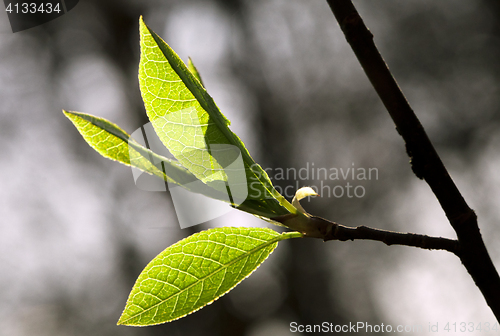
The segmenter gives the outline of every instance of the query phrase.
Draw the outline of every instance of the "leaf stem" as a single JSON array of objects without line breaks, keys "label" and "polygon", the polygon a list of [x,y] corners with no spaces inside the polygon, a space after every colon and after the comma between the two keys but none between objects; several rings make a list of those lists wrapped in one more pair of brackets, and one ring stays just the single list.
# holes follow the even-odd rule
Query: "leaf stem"
[{"label": "leaf stem", "polygon": [[294,232],[285,232],[281,234],[280,238],[282,238],[279,240],[284,240],[294,238],[300,238],[304,237],[304,233],[303,235],[302,233],[293,231]]}]

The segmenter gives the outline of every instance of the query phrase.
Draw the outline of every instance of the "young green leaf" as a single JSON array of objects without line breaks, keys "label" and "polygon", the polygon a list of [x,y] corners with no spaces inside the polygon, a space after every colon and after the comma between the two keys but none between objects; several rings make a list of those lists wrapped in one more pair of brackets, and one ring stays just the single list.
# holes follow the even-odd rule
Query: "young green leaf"
[{"label": "young green leaf", "polygon": [[[108,121],[108,120],[83,113],[66,111],[63,110],[64,115],[72,122],[88,144],[103,156],[129,166],[138,168],[146,172],[157,176],[169,182],[181,185],[187,185],[190,181],[197,180],[195,176],[177,162],[165,157],[161,156],[142,146],[135,141],[123,130],[115,124]],[[158,167],[162,161],[163,165]]]},{"label": "young green leaf", "polygon": [[290,232],[281,234],[266,228],[244,228],[227,227],[211,229],[197,233],[167,248],[151,261],[141,273],[132,289],[125,308],[117,324],[140,326],[153,325],[173,321],[197,310],[212,302],[229,291],[250,274],[262,263],[277,246],[278,241],[303,236],[297,232]]},{"label": "young green leaf", "polygon": [[[104,157],[117,161],[128,166],[132,166],[159,177],[168,182],[177,184],[193,192],[203,194],[212,198],[227,201],[227,195],[219,192],[202,183],[190,183],[199,180],[179,163],[175,161],[157,154],[135,142],[127,133],[115,124],[105,119],[83,113],[63,110],[64,115],[72,122],[88,144]],[[273,205],[272,200],[263,200],[259,201],[251,200],[247,200],[242,204],[240,204],[239,209],[265,218],[271,217],[275,215],[271,210]]]},{"label": "young green leaf", "polygon": [[197,77],[196,72],[191,72],[174,51],[157,35],[147,27],[141,17],[140,24],[141,48],[141,59],[139,69],[139,80],[142,95],[149,118],[160,139],[179,162],[198,178],[209,185],[213,182],[222,181],[227,182],[228,178],[224,169],[233,159],[223,153],[216,156],[211,148],[221,145],[233,146],[239,150],[243,159],[248,191],[249,209],[255,207],[266,208],[265,216],[274,217],[291,213],[297,213],[297,209],[275,190],[265,171],[253,160],[242,142],[228,127],[229,122],[222,114]]}]

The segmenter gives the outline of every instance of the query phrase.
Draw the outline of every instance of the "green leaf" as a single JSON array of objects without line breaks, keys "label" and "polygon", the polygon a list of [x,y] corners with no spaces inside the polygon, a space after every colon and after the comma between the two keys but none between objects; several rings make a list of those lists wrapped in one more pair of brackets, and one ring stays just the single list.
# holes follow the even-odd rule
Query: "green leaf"
[{"label": "green leaf", "polygon": [[[105,119],[83,113],[66,111],[63,110],[64,115],[72,122],[88,144],[103,156],[119,162],[128,166],[132,166],[159,177],[169,182],[184,185],[197,178],[177,162],[165,157],[161,156],[142,146],[135,141],[123,130],[113,123]],[[163,166],[158,164],[163,162]]]},{"label": "green leaf", "polygon": [[[128,166],[132,166],[150,174],[155,175],[170,183],[174,183],[184,188],[193,192],[205,195],[209,197],[227,202],[227,194],[216,190],[202,183],[191,183],[199,180],[178,162],[157,154],[139,144],[128,134],[114,123],[102,118],[83,113],[63,110],[64,115],[72,122],[88,144],[104,157],[117,161]],[[269,216],[269,211],[260,204],[254,205],[250,201],[246,201],[241,205],[243,210],[256,215]]]},{"label": "green leaf", "polygon": [[297,214],[297,209],[275,190],[266,172],[253,160],[242,142],[228,127],[229,121],[222,114],[199,80],[196,70],[190,70],[173,50],[157,35],[147,27],[141,17],[140,24],[141,48],[141,59],[139,67],[139,79],[141,91],[148,116],[160,139],[178,161],[199,179],[215,188],[224,188],[225,184],[215,183],[220,181],[227,182],[228,178],[224,169],[234,160],[234,156],[214,152],[211,148],[220,145],[232,146],[239,150],[243,159],[248,193],[248,201],[243,208],[252,213],[258,213],[270,218],[291,213]]},{"label": "green leaf", "polygon": [[151,261],[141,273],[132,289],[125,308],[117,324],[141,326],[152,325],[173,321],[193,312],[209,304],[229,291],[254,271],[270,254],[276,247],[279,240],[302,237],[299,232],[290,232],[281,234],[266,228],[242,228],[227,227],[211,229],[197,233],[167,248]]}]

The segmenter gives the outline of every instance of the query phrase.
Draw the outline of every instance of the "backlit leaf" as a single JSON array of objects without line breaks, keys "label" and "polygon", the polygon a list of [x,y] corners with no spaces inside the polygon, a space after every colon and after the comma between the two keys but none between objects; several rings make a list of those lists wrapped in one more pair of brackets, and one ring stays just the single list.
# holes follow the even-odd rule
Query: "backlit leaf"
[{"label": "backlit leaf", "polygon": [[301,237],[301,233],[293,232],[281,234],[266,228],[244,228],[227,227],[212,229],[200,232],[180,241],[164,250],[147,265],[138,278],[130,294],[124,311],[117,324],[141,326],[159,324],[178,319],[199,309],[212,302],[229,291],[254,271],[269,255],[276,247],[280,240]]},{"label": "backlit leaf", "polygon": [[225,169],[235,158],[223,151],[215,153],[213,149],[219,146],[233,147],[239,151],[244,162],[243,175],[246,179],[248,193],[247,198],[250,202],[244,204],[250,213],[253,208],[260,208],[259,213],[270,218],[298,211],[281,195],[275,190],[267,174],[251,157],[241,140],[228,128],[229,120],[224,117],[199,80],[199,74],[191,63],[190,70],[174,51],[157,35],[147,27],[141,17],[140,24],[141,48],[141,59],[139,67],[139,82],[148,117],[160,139],[178,161],[200,180],[216,188],[225,188],[225,184],[215,183],[219,181],[227,182],[228,178]]},{"label": "backlit leaf", "polygon": [[[126,132],[110,121],[84,113],[68,111],[62,111],[66,116],[72,122],[88,144],[103,156],[129,166],[133,166],[151,174],[155,175],[169,182],[184,185],[191,181],[196,180],[196,177],[176,161],[170,159],[159,155],[144,147],[132,139]],[[163,161],[163,165],[154,164]]]}]

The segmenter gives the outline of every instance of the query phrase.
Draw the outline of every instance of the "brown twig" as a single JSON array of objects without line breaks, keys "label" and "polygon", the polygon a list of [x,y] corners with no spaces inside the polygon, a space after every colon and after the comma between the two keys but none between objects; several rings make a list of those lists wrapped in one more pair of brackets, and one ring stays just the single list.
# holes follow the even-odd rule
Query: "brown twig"
[{"label": "brown twig", "polygon": [[[382,242],[389,246],[392,245],[402,245],[415,247],[432,250],[445,250],[453,253],[458,256],[460,249],[458,241],[456,240],[440,237],[434,237],[412,233],[404,233],[377,229],[365,226],[349,227],[335,223],[330,226],[330,230],[324,235],[324,241],[333,240],[345,241],[350,240],[370,240]],[[315,217],[312,219],[326,221],[321,218]]]},{"label": "brown twig", "polygon": [[350,0],[327,0],[347,40],[372,84],[392,118],[399,133],[404,139],[407,152],[411,160],[411,166],[413,171],[418,178],[423,179],[428,183],[439,202],[457,235],[460,248],[459,256],[463,264],[482,293],[496,317],[500,322],[500,278],[487,251],[481,236],[474,211],[469,207],[451,178],[424,130],[374,43],[372,34],[368,29]]},{"label": "brown twig", "polygon": [[432,250],[445,250],[453,253],[458,256],[460,255],[460,243],[456,240],[439,237],[434,237],[412,233],[403,233],[373,228],[365,226],[353,227],[349,227],[315,216],[309,216],[305,217],[290,214],[273,218],[273,220],[281,223],[293,230],[298,231],[303,233],[305,237],[315,238],[319,238],[325,241],[334,240],[344,241],[351,240],[370,240],[383,242],[387,245],[402,245],[415,247]]}]

